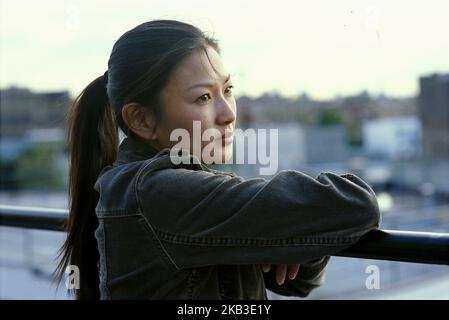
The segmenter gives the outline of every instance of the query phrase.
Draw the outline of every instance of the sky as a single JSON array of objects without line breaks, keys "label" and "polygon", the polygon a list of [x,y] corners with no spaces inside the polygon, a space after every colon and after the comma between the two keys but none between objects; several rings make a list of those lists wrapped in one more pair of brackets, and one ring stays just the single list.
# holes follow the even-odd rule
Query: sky
[{"label": "sky", "polygon": [[154,19],[176,19],[193,24],[219,40],[224,67],[232,74],[235,95],[257,96],[265,92],[274,92],[294,98],[305,92],[314,99],[328,99],[337,96],[357,94],[366,89],[373,94],[383,94],[400,97],[415,95],[419,92],[418,77],[434,73],[449,73],[449,18],[449,1],[368,1],[362,0],[316,1],[280,0],[275,1],[255,0],[162,0],[131,1],[103,0],[90,1],[42,0],[38,1],[0,0],[0,88],[14,85],[40,91],[68,90],[75,96],[93,79],[104,73],[112,47],[119,36],[140,23]]}]

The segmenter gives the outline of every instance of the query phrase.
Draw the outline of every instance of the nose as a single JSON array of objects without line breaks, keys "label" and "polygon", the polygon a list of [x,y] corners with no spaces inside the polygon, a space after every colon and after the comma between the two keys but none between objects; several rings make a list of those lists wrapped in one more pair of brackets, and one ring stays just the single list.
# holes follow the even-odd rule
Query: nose
[{"label": "nose", "polygon": [[234,122],[236,118],[235,106],[230,101],[226,101],[225,99],[221,99],[217,102],[216,109],[216,121],[217,125],[224,126],[228,126]]}]

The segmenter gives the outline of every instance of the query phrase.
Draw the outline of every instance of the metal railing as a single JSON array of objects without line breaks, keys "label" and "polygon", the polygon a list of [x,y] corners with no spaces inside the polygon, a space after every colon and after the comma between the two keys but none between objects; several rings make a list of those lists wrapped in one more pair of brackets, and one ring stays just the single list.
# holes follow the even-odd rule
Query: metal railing
[{"label": "metal railing", "polygon": [[[449,265],[449,233],[438,233],[409,231],[387,230],[373,230],[362,236],[358,242],[349,248],[339,252],[336,256],[367,259],[399,261],[406,262]],[[63,209],[53,209],[34,207],[25,207],[5,205],[0,205],[0,226],[4,226],[35,229],[59,231],[65,231],[68,211]]]}]

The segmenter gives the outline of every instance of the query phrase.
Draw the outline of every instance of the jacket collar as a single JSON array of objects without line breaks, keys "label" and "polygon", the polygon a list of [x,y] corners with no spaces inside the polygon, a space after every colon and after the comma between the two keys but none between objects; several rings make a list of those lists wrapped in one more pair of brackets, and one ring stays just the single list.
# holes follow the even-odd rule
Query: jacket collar
[{"label": "jacket collar", "polygon": [[119,146],[116,160],[113,165],[118,165],[135,161],[145,160],[153,157],[157,154],[162,151],[155,148],[147,144],[141,140],[135,137],[127,136],[122,141]]},{"label": "jacket collar", "polygon": [[[126,136],[122,141],[119,146],[116,160],[113,164],[113,166],[117,166],[123,164],[136,161],[140,161],[149,159],[157,155],[157,154],[165,152],[170,153],[170,149],[166,148],[159,150],[147,144],[141,140],[137,138],[130,136]],[[235,177],[235,172],[228,172],[216,170],[203,163],[195,165],[203,170],[211,172],[224,174]]]}]

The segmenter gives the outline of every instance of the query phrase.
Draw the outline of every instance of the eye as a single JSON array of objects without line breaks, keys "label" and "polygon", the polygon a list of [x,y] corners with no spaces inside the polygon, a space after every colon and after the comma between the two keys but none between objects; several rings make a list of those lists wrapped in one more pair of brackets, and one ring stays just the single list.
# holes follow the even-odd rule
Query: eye
[{"label": "eye", "polygon": [[228,91],[229,95],[232,95],[232,89],[235,87],[231,85],[232,86],[227,87],[226,91],[227,89],[228,90],[227,93]]},{"label": "eye", "polygon": [[203,103],[207,102],[210,98],[211,98],[209,94],[205,94],[201,96],[197,99],[198,102]]}]

